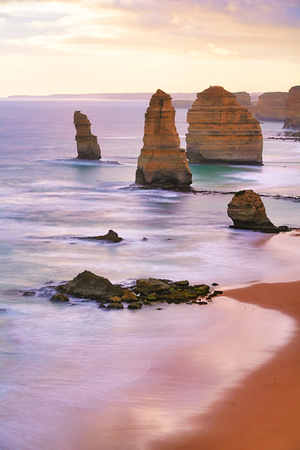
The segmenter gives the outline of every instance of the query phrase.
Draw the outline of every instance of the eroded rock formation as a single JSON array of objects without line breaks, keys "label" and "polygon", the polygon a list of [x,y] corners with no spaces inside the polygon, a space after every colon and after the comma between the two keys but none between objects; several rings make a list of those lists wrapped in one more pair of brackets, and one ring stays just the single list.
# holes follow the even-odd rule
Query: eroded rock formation
[{"label": "eroded rock formation", "polygon": [[290,89],[286,100],[284,125],[283,128],[286,128],[300,130],[300,86],[295,86]]},{"label": "eroded rock formation", "polygon": [[276,233],[280,231],[269,219],[266,214],[265,208],[260,196],[252,190],[244,190],[236,193],[228,205],[227,214],[232,219],[234,224],[233,227],[243,229],[259,231],[272,233]]},{"label": "eroded rock formation", "polygon": [[76,130],[76,134],[75,138],[77,145],[78,159],[93,160],[97,160],[101,159],[101,154],[100,147],[97,141],[97,137],[91,133],[91,124],[87,116],[79,111],[75,111],[74,116],[74,123]]},{"label": "eroded rock formation", "polygon": [[145,119],[144,136],[143,140],[144,144],[138,159],[138,165],[136,173],[136,183],[142,185],[167,189],[188,189],[192,181],[192,175],[187,160],[185,150],[180,147],[180,141],[175,124],[175,109],[173,108],[170,95],[158,89],[151,99],[145,115]]},{"label": "eroded rock formation", "polygon": [[262,148],[263,144],[261,130],[259,122],[251,115],[248,110],[239,104],[234,94],[227,91],[222,87],[218,86],[213,86],[197,94],[197,98],[188,112],[187,119],[189,124],[188,133],[186,137],[187,147],[187,158],[191,164],[207,164],[218,163],[262,165]]},{"label": "eroded rock formation", "polygon": [[288,93],[284,92],[268,92],[259,96],[257,104],[255,108],[255,116],[258,120],[267,121],[283,121],[285,117],[285,104]]},{"label": "eroded rock formation", "polygon": [[252,104],[250,95],[246,92],[243,91],[239,92],[235,92],[234,94],[238,102],[242,107],[247,108],[247,109],[252,115],[254,118],[255,110],[254,105]]}]

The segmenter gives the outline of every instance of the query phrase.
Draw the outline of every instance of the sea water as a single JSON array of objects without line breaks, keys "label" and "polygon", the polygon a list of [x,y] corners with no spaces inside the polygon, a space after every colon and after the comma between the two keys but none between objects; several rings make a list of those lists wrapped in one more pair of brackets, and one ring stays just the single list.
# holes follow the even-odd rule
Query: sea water
[{"label": "sea water", "polygon": [[[50,290],[47,286],[69,280],[85,269],[116,282],[129,283],[136,278],[153,276],[175,280],[187,279],[192,283],[218,283],[223,287],[263,280],[299,279],[299,241],[297,237],[268,235],[232,229],[226,210],[234,191],[252,189],[261,194],[269,217],[275,225],[299,226],[300,142],[270,138],[282,131],[282,122],[262,124],[264,139],[264,166],[192,165],[194,193],[139,189],[134,184],[138,156],[142,146],[144,114],[149,102],[138,100],[0,100],[0,252],[1,406],[0,447],[4,449],[144,448],[143,436],[154,436],[177,429],[183,418],[200,411],[223,389],[252,367],[268,358],[272,349],[283,342],[291,331],[291,320],[278,313],[255,308],[257,315],[249,321],[249,311],[233,302],[216,301],[204,307],[184,305],[164,306],[161,311],[150,307],[137,312],[100,310],[93,302],[72,301],[70,305],[54,305],[49,302]],[[101,148],[102,158],[100,162],[77,161],[73,114],[76,109],[87,114]],[[104,234],[112,228],[125,240],[118,244],[84,241],[76,238]],[[181,372],[169,379],[162,368],[173,359],[182,361],[187,370],[185,381]],[[177,110],[175,122],[184,148],[187,129],[186,110]],[[233,326],[241,338],[242,348],[226,338]],[[35,290],[35,297],[23,297],[23,290]],[[277,322],[276,330],[265,325]]]}]

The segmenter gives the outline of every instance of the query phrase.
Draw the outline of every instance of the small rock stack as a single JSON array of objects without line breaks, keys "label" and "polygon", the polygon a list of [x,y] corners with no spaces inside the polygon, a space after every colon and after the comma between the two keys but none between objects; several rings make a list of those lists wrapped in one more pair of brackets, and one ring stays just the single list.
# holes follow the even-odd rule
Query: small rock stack
[{"label": "small rock stack", "polygon": [[192,179],[192,175],[187,160],[185,150],[180,147],[180,141],[175,124],[175,109],[173,108],[170,95],[159,89],[151,98],[150,103],[145,115],[145,121],[144,136],[143,140],[144,144],[138,159],[138,165],[136,173],[136,184],[145,185],[151,187],[159,187],[165,189],[189,189]]},{"label": "small rock stack", "polygon": [[76,135],[75,139],[77,143],[78,159],[91,160],[97,160],[101,159],[101,154],[100,147],[97,141],[97,137],[91,134],[91,124],[87,116],[79,111],[75,111],[74,116],[74,123],[76,130]]},{"label": "small rock stack", "polygon": [[244,190],[236,193],[228,205],[227,214],[232,219],[234,224],[233,227],[235,228],[259,231],[270,233],[277,233],[281,230],[272,223],[267,216],[264,205],[259,194],[256,193],[252,190]]}]

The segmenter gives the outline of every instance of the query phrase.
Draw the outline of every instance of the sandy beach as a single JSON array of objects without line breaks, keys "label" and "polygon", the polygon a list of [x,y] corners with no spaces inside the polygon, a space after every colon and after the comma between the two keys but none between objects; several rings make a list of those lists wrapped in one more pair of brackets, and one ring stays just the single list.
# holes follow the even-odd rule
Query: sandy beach
[{"label": "sandy beach", "polygon": [[174,435],[170,440],[156,442],[154,447],[158,450],[176,449],[231,450],[298,450],[300,446],[300,346],[300,281],[286,283],[265,283],[253,285],[249,287],[231,290],[227,290],[224,294],[228,297],[265,308],[278,310],[294,319],[295,323],[295,329],[292,339],[274,355],[272,359],[250,375],[238,386],[226,392],[221,401],[214,405],[207,414],[193,418],[193,430],[181,435]]}]

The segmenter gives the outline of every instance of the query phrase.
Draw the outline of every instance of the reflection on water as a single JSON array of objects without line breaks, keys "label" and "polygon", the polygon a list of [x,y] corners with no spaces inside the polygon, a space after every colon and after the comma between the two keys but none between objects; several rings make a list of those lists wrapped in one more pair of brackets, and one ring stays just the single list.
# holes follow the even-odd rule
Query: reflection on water
[{"label": "reflection on water", "polygon": [[162,305],[162,310],[151,307],[135,312],[127,310],[106,312],[98,309],[94,303],[77,303],[73,306],[43,304],[44,300],[28,300],[27,307],[23,303],[8,306],[8,317],[2,349],[2,405],[5,409],[1,419],[0,446],[5,449],[59,448],[67,449],[142,449],[148,440],[186,426],[185,419],[196,413],[203,412],[223,389],[239,381],[247,371],[269,358],[276,347],[289,338],[294,324],[291,319],[277,312],[239,303],[229,299],[220,298],[208,306],[188,305]]}]

